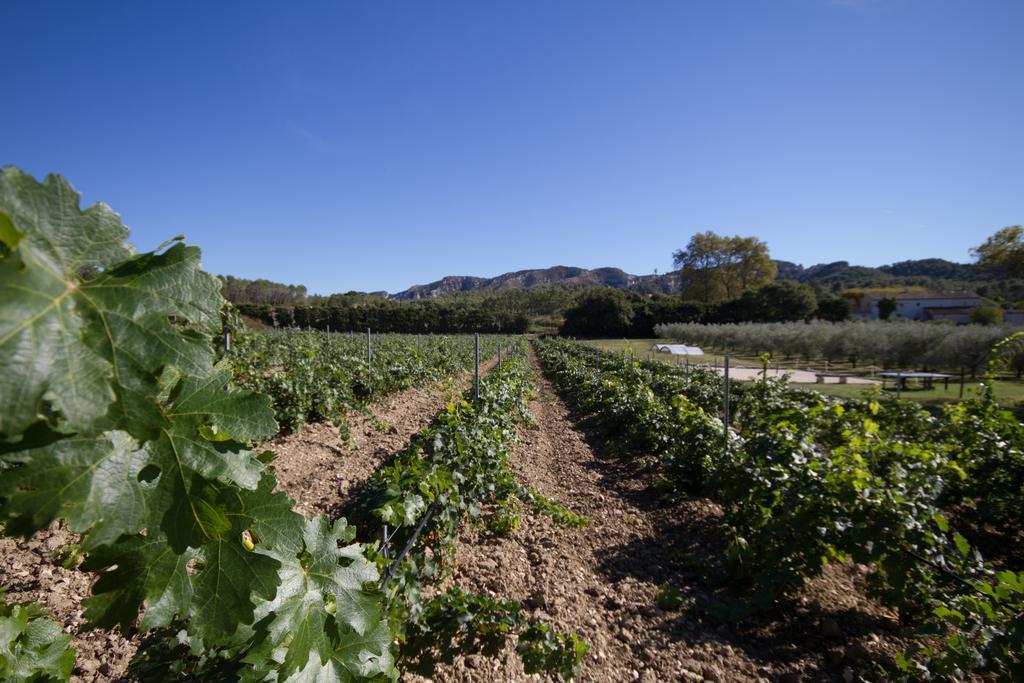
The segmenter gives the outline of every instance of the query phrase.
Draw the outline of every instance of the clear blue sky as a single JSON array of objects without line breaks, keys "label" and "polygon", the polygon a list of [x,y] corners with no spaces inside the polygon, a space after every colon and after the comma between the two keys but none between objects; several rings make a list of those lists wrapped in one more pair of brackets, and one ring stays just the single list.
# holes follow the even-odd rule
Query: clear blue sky
[{"label": "clear blue sky", "polygon": [[638,274],[669,268],[671,252],[699,231],[760,236],[774,257],[806,264],[839,260],[868,265],[932,256],[967,262],[968,249],[1002,226],[1024,222],[1024,2],[1017,0],[753,0],[426,2],[36,2],[11,0],[0,5],[0,42],[4,50],[0,120],[0,164],[12,163],[38,176],[60,171],[91,201],[104,200],[120,212],[142,250],[180,232],[202,247],[208,271],[307,284],[312,291],[397,290],[449,274],[495,275],[509,270],[556,265],[617,266]]}]

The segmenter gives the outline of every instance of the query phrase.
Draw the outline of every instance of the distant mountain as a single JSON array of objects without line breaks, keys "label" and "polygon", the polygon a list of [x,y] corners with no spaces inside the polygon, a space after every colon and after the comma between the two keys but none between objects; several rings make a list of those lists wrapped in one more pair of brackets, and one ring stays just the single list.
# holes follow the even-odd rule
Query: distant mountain
[{"label": "distant mountain", "polygon": [[604,268],[590,269],[562,266],[557,266],[545,269],[534,269],[511,272],[492,278],[485,278],[470,276],[448,276],[429,284],[413,286],[390,297],[401,301],[441,297],[466,292],[482,292],[529,288],[543,286],[556,286],[575,289],[595,287],[610,287],[646,293],[670,293],[675,290],[674,279],[671,274],[637,276],[616,268]]},{"label": "distant mountain", "polygon": [[[849,288],[888,287],[920,287],[948,290],[972,290],[989,285],[999,285],[1000,275],[973,264],[964,264],[933,258],[904,261],[876,268],[852,265],[847,260],[805,267],[792,262],[775,260],[778,270],[777,279],[808,283],[821,289],[836,291]],[[516,271],[490,278],[467,276],[449,276],[428,284],[414,286],[389,297],[401,301],[442,297],[467,292],[494,292],[503,290],[550,286],[578,289],[594,287],[610,287],[647,294],[669,294],[678,291],[678,274],[674,272],[657,275],[634,275],[612,267],[592,269],[562,266]]]},{"label": "distant mountain", "polygon": [[875,268],[851,265],[847,260],[805,267],[787,261],[776,261],[778,268],[777,279],[787,279],[807,283],[828,289],[915,286],[938,289],[973,289],[979,285],[998,283],[1001,279],[999,274],[974,264],[961,264],[941,259],[932,258],[904,261]]}]

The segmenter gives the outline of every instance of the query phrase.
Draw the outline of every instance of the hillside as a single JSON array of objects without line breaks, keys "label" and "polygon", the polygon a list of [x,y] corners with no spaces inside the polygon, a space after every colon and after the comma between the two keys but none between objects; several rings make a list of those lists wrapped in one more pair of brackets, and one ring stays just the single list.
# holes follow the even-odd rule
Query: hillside
[{"label": "hillside", "polygon": [[[427,284],[416,285],[395,294],[350,292],[327,295],[307,295],[303,285],[289,285],[260,280],[249,280],[225,276],[224,296],[235,303],[282,305],[350,305],[378,300],[402,302],[458,298],[487,299],[492,307],[497,299],[519,302],[513,307],[517,310],[534,309],[533,304],[523,307],[524,299],[543,299],[547,308],[563,309],[574,291],[597,287],[610,287],[640,294],[673,294],[678,292],[678,272],[655,275],[635,275],[613,267],[590,269],[557,265],[550,268],[520,270],[489,278],[473,276],[447,276]],[[779,280],[791,280],[811,285],[821,292],[866,288],[918,288],[948,291],[971,291],[998,301],[1013,302],[1024,300],[1024,281],[1009,279],[999,272],[977,266],[931,258],[905,261],[879,267],[858,266],[842,261],[806,266],[776,259]]]},{"label": "hillside", "polygon": [[577,289],[602,286],[648,293],[671,293],[674,289],[671,275],[632,275],[620,269],[611,267],[592,269],[562,266],[557,266],[545,269],[532,269],[506,273],[493,278],[485,278],[470,276],[448,276],[426,285],[415,285],[390,297],[401,301],[441,297],[466,292],[491,292],[510,289],[519,289],[546,286],[559,286]]},{"label": "hillside", "polygon": [[[824,290],[838,291],[849,288],[885,287],[917,287],[946,290],[969,290],[1001,298],[1016,299],[1021,297],[1022,284],[1008,281],[999,274],[972,264],[962,264],[941,259],[930,258],[904,261],[879,267],[856,266],[844,261],[807,266],[776,259],[778,270],[777,279],[803,282]],[[399,301],[436,298],[473,292],[496,292],[504,290],[551,286],[579,289],[602,286],[649,294],[669,294],[678,291],[677,273],[673,272],[657,275],[632,275],[618,268],[609,267],[593,269],[562,266],[549,268],[516,271],[490,278],[467,276],[448,276],[428,284],[414,286],[389,297]]]}]

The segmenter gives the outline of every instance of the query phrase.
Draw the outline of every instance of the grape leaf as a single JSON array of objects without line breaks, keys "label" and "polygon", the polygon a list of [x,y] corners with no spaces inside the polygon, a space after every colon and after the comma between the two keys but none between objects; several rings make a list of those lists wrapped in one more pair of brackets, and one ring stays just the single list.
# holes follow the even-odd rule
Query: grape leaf
[{"label": "grape leaf", "polygon": [[[134,255],[124,240],[128,232],[114,212],[102,204],[79,210],[79,195],[61,177],[49,176],[42,184],[10,166],[0,171],[0,214],[7,226],[2,232],[10,253],[0,261],[0,392],[5,398],[5,410],[0,415],[0,434],[15,434],[24,430],[44,413],[44,401],[53,406],[71,429],[89,433],[120,427],[140,438],[152,437],[163,421],[151,397],[159,390],[155,377],[166,365],[175,365],[188,374],[207,376],[212,360],[212,348],[204,335],[216,330],[221,300],[218,281],[199,268],[199,249],[174,243],[165,253]],[[105,425],[99,420],[112,411]]]},{"label": "grape leaf", "polygon": [[112,545],[100,547],[89,554],[82,566],[86,570],[99,571],[114,567],[102,573],[93,587],[93,596],[85,601],[85,615],[91,626],[110,628],[119,625],[126,633],[138,616],[139,606],[146,600],[146,609],[140,627],[144,629],[169,625],[175,616],[186,614],[191,603],[193,590],[187,566],[198,554],[194,549],[177,554],[162,535],[136,536],[124,538]]},{"label": "grape leaf", "polygon": [[137,477],[145,462],[145,454],[140,451],[135,441],[126,432],[108,432],[96,437],[75,437],[63,439],[41,448],[20,453],[18,458],[24,465],[8,471],[0,482],[0,517],[7,519],[9,531],[28,535],[59,517],[66,518],[72,531],[89,533],[83,538],[86,549],[116,541],[120,535],[141,531],[144,518],[143,492]]},{"label": "grape leaf", "polygon": [[[267,630],[273,645],[287,647],[281,677],[303,669],[314,654],[324,666],[338,649],[333,636],[340,627],[345,633],[344,642],[362,642],[379,627],[381,620],[381,595],[375,588],[367,590],[364,585],[379,580],[377,568],[365,558],[358,544],[339,546],[350,541],[354,530],[338,519],[333,525],[324,516],[306,522],[301,536],[302,543],[296,554],[273,553],[281,562],[279,592],[273,600],[260,606],[257,616],[274,613]],[[391,636],[385,627],[384,650],[390,644]]]},{"label": "grape leaf", "polygon": [[382,623],[362,636],[349,632],[325,663],[310,657],[303,669],[285,679],[286,683],[331,683],[378,678],[384,679],[392,671],[394,660],[390,650],[392,636],[386,624]]},{"label": "grape leaf", "polygon": [[[129,629],[138,619],[142,630],[185,621],[189,639],[212,651],[248,647],[261,671],[277,671],[279,651],[294,674],[306,668],[313,651],[316,665],[351,672],[393,671],[390,628],[381,621],[382,594],[364,583],[376,581],[377,572],[356,544],[338,549],[354,537],[343,521],[332,527],[325,519],[306,525],[287,496],[275,492],[275,477],[248,448],[278,431],[268,398],[233,389],[230,368],[215,365],[211,337],[220,329],[220,282],[201,270],[199,249],[178,243],[140,255],[124,242],[127,232],[117,215],[103,204],[80,210],[78,194],[57,175],[40,183],[15,168],[0,173],[0,449],[4,471],[0,486],[0,519],[9,530],[26,534],[60,517],[81,534],[89,553],[83,568],[100,573],[85,607],[91,625]],[[312,577],[290,576],[312,562],[318,569]],[[277,627],[277,643],[267,639],[268,623]],[[270,614],[267,605],[281,604],[283,614]],[[337,614],[327,614],[325,600],[337,606]],[[313,596],[319,596],[319,612],[312,610]],[[279,585],[286,575],[296,584]]]},{"label": "grape leaf", "polygon": [[71,638],[57,624],[42,618],[43,610],[36,605],[15,604],[9,605],[0,604],[0,679],[13,681],[68,680],[74,665],[74,650],[68,648]]}]

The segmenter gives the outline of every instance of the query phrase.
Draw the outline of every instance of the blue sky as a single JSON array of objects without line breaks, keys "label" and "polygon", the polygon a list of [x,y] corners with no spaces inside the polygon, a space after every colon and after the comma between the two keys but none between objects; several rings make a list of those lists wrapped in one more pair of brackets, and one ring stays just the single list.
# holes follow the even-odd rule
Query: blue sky
[{"label": "blue sky", "polygon": [[399,290],[450,274],[494,275],[511,270],[555,265],[616,266],[638,274],[669,269],[671,252],[699,231],[760,236],[776,258],[809,264],[843,259],[869,266],[928,256],[967,262],[969,249],[1002,226],[1024,222],[1024,49],[1024,2],[1013,0],[785,0],[417,2],[38,3],[26,1],[0,5],[0,37],[5,53],[0,122],[0,164],[14,164],[38,176],[60,171],[83,193],[86,204],[102,199],[121,213],[140,249],[150,249],[179,232],[202,247],[208,271],[307,284],[312,291]]}]

